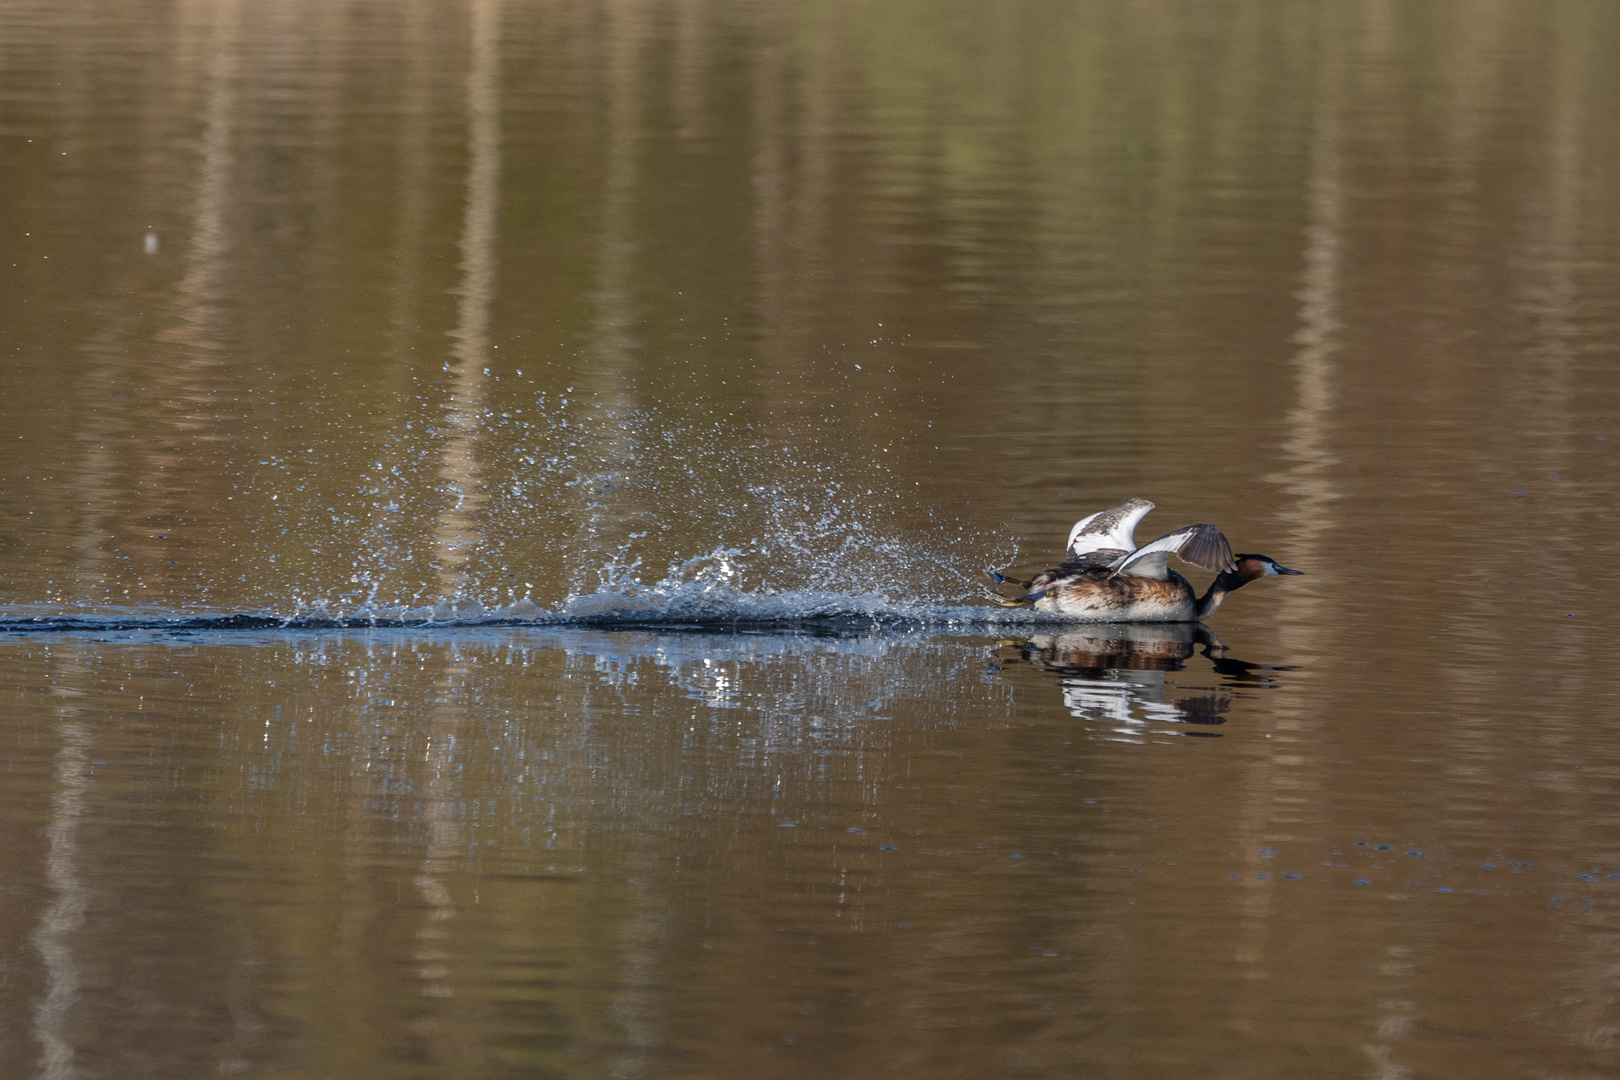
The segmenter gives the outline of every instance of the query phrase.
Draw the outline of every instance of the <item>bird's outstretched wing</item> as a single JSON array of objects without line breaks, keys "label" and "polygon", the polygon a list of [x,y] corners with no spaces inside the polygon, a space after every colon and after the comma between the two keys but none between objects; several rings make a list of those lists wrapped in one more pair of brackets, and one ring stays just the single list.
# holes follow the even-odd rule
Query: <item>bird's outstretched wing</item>
[{"label": "bird's outstretched wing", "polygon": [[1111,567],[1114,573],[1162,579],[1168,576],[1167,556],[1171,554],[1190,564],[1218,572],[1232,569],[1235,565],[1233,554],[1224,535],[1212,524],[1196,524],[1175,531],[1147,543],[1116,560]]},{"label": "bird's outstretched wing", "polygon": [[1109,549],[1129,552],[1135,549],[1134,529],[1143,517],[1153,509],[1155,504],[1141,498],[1133,498],[1119,506],[1093,514],[1077,522],[1069,535],[1067,550],[1073,556],[1080,556],[1094,551]]}]

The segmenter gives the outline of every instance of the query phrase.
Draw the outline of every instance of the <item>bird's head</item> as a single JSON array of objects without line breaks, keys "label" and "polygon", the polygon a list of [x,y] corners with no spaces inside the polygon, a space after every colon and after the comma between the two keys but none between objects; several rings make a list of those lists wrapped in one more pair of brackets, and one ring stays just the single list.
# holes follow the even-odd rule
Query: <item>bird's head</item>
[{"label": "bird's head", "polygon": [[1234,554],[1233,559],[1235,564],[1232,570],[1225,572],[1221,577],[1232,579],[1229,588],[1234,588],[1263,577],[1284,575],[1302,576],[1304,572],[1282,566],[1270,557],[1262,554]]}]

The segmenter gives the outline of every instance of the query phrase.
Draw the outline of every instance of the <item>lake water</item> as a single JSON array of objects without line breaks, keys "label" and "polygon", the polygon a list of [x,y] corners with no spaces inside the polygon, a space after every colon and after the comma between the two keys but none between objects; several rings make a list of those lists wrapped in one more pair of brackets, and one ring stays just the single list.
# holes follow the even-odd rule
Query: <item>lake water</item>
[{"label": "lake water", "polygon": [[[575,1077],[1596,1078],[1620,1072],[1620,701],[1607,672],[1620,584],[1620,7],[1595,0],[1061,3],[668,0],[2,3],[0,11],[0,1073],[8,1077]],[[1160,505],[1138,538],[1201,521],[1307,575],[1256,582],[1203,627],[1062,627],[991,607],[986,568],[1049,566],[1076,518],[1137,495]]]}]

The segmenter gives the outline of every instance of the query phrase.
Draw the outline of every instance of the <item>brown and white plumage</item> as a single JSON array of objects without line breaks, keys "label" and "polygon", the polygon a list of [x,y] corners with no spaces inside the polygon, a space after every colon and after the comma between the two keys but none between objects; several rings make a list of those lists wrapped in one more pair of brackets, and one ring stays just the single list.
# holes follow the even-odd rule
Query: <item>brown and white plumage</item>
[{"label": "brown and white plumage", "polygon": [[1219,572],[1232,568],[1232,552],[1224,536],[1211,524],[1196,524],[1164,535],[1139,547],[1134,542],[1135,527],[1156,506],[1146,499],[1134,498],[1119,506],[1087,516],[1076,523],[1069,534],[1067,549],[1071,559],[1094,563],[1104,559],[1114,572],[1163,579],[1167,574],[1167,554],[1173,554],[1193,565]]},{"label": "brown and white plumage", "polygon": [[[1067,561],[1023,583],[1027,596],[999,601],[1007,606],[1030,606],[1041,612],[1089,622],[1196,622],[1214,613],[1227,594],[1262,576],[1299,574],[1262,555],[1234,555],[1224,535],[1211,524],[1192,524],[1137,547],[1134,543],[1134,527],[1155,506],[1146,500],[1132,499],[1123,505],[1082,518],[1070,532]],[[1168,568],[1168,557],[1173,554],[1184,561],[1219,573],[1203,597],[1198,596],[1184,577]],[[998,584],[1011,580],[993,572],[991,576]]]},{"label": "brown and white plumage", "polygon": [[1119,506],[1092,514],[1078,521],[1071,530],[1066,548],[1070,555],[1078,557],[1100,551],[1132,552],[1136,547],[1133,537],[1136,526],[1156,506],[1151,501],[1134,498]]}]

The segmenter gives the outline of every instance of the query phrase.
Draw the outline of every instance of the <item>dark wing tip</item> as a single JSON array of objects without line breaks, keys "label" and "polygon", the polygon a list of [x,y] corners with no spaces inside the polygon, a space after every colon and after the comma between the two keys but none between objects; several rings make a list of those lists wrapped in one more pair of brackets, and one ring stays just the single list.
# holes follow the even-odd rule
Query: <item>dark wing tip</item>
[{"label": "dark wing tip", "polygon": [[1190,527],[1188,537],[1176,551],[1178,557],[1192,565],[1213,571],[1222,572],[1233,569],[1236,563],[1227,540],[1215,526],[1206,523]]}]

